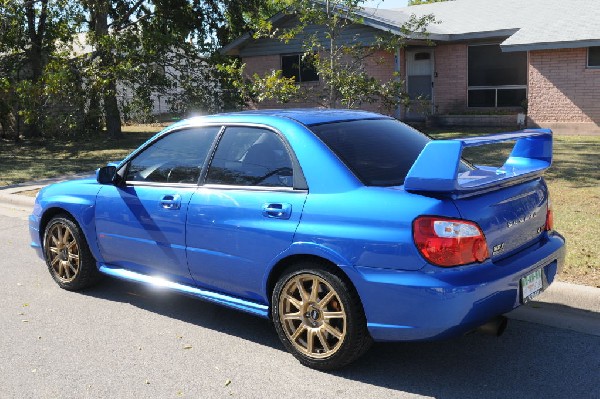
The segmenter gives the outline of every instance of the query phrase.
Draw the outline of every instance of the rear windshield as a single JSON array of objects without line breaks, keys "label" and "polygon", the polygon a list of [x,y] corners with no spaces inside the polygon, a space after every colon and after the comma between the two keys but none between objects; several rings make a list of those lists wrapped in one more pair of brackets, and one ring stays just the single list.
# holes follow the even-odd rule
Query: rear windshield
[{"label": "rear windshield", "polygon": [[359,120],[322,124],[309,127],[346,165],[366,186],[395,186],[404,184],[404,180],[409,170],[424,147],[430,140],[427,136],[393,119],[376,119],[372,120]]}]

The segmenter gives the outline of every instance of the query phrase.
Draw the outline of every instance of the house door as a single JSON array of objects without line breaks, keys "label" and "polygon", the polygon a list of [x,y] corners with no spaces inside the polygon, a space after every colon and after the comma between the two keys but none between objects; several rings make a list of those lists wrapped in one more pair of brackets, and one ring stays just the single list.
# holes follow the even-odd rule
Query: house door
[{"label": "house door", "polygon": [[407,91],[412,104],[407,108],[406,120],[424,120],[426,115],[431,113],[433,106],[433,50],[411,50],[406,52],[407,86]]}]

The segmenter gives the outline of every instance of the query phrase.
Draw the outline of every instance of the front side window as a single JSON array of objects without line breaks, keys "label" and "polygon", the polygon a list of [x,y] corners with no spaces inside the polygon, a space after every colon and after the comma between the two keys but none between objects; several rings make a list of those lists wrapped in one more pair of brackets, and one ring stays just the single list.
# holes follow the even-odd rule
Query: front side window
[{"label": "front side window", "polygon": [[296,54],[292,55],[281,55],[281,63],[282,75],[287,78],[294,78],[296,82],[318,81],[318,76],[314,65],[310,56],[304,56],[301,54]]},{"label": "front side window", "polygon": [[592,47],[588,47],[588,61],[587,66],[591,68],[600,68],[600,46],[596,46]]},{"label": "front side window", "polygon": [[513,107],[522,106],[527,97],[527,52],[503,52],[498,44],[492,45],[481,45],[469,46],[468,51],[468,107]]},{"label": "front side window", "polygon": [[191,128],[174,132],[163,137],[144,150],[131,161],[127,169],[125,180],[136,182],[169,183],[196,184],[199,178],[201,169],[205,161],[209,151],[221,127],[207,127]]},{"label": "front side window", "polygon": [[216,184],[242,186],[285,187],[293,187],[293,169],[291,159],[285,145],[276,133],[267,129],[250,127],[228,127],[220,140],[208,172],[206,180],[206,184]]}]

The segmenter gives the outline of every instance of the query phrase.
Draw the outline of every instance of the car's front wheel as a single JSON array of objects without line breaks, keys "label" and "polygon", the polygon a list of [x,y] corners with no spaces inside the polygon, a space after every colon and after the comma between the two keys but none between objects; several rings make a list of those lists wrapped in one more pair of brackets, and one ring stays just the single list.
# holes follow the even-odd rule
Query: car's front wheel
[{"label": "car's front wheel", "polygon": [[84,236],[80,228],[72,218],[66,215],[61,214],[53,217],[46,226],[44,236],[44,251],[46,263],[50,274],[61,288],[73,291],[83,289],[96,283],[100,275],[96,266],[95,260],[89,249]]},{"label": "car's front wheel", "polygon": [[366,320],[361,303],[352,286],[336,273],[309,263],[300,265],[285,273],[276,284],[272,299],[272,317],[278,334],[285,347],[304,365],[321,370],[329,370],[344,366],[352,362],[368,349],[372,341],[366,326]]}]

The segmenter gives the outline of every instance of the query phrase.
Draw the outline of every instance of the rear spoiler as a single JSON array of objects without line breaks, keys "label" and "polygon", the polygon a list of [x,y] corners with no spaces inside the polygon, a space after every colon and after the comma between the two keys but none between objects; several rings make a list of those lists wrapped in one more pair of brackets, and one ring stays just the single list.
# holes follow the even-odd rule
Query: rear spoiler
[{"label": "rear spoiler", "polygon": [[[552,131],[548,129],[527,129],[521,131],[469,138],[446,140],[435,140],[428,143],[424,148],[410,169],[405,180],[404,187],[406,191],[439,196],[468,196],[498,189],[540,176],[552,164]],[[501,167],[482,166],[478,165],[472,170],[458,174],[463,148],[500,143],[509,141],[516,141],[509,157]]]}]

